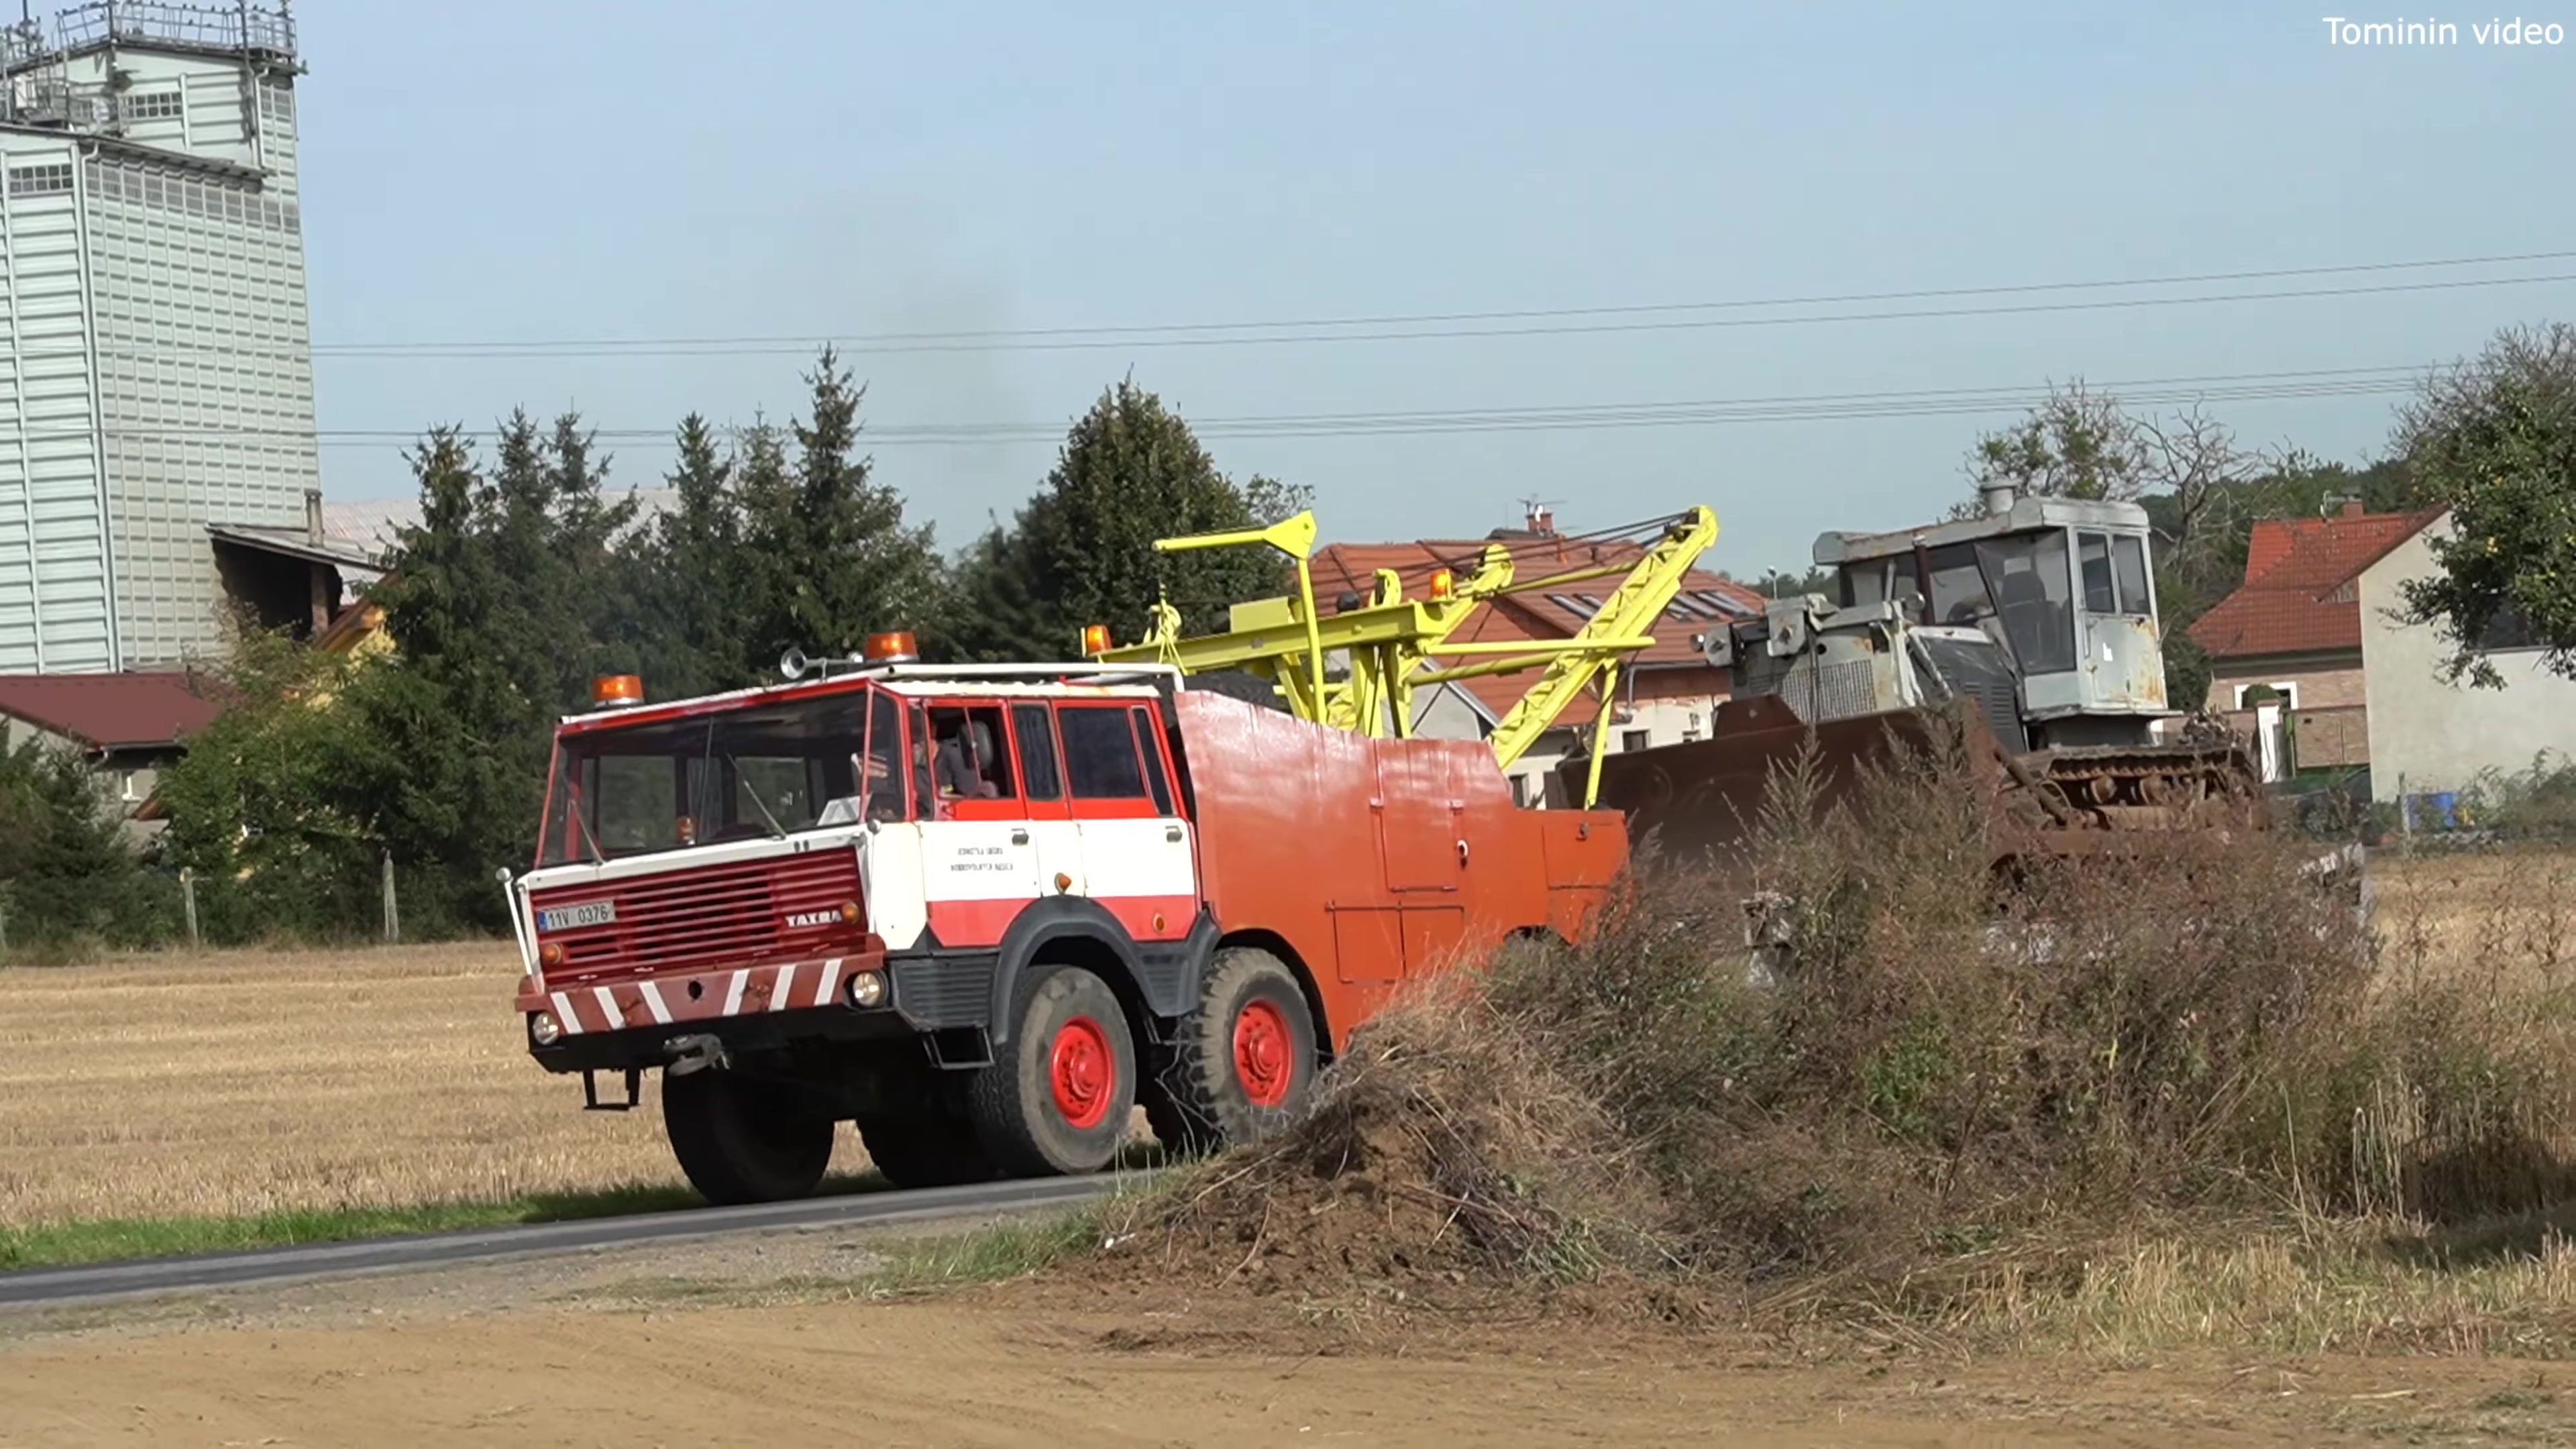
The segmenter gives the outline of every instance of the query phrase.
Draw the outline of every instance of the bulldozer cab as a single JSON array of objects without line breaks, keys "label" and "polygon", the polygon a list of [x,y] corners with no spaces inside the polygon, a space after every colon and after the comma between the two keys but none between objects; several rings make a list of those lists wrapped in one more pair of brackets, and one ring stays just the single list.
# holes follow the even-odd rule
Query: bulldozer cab
[{"label": "bulldozer cab", "polygon": [[2036,743],[2072,746],[2142,742],[2153,720],[2173,714],[2167,702],[2146,513],[2133,503],[2022,497],[1985,516],[1919,529],[1877,534],[1827,533],[1814,545],[1815,562],[1834,571],[1838,595],[1817,628],[1830,633],[1838,614],[1873,611],[1939,637],[1970,629],[1982,633],[2007,659],[2020,684],[2020,716]]}]

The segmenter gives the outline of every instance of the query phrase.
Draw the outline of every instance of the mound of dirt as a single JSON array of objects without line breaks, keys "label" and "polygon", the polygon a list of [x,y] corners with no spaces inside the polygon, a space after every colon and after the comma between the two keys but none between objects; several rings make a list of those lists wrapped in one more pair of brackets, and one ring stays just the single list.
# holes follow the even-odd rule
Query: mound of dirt
[{"label": "mound of dirt", "polygon": [[1216,1160],[1113,1222],[1107,1249],[1087,1260],[1088,1272],[1322,1299],[1358,1290],[1402,1298],[1463,1299],[1483,1288],[1525,1294],[1532,1282],[1594,1282],[1615,1275],[1651,1247],[1637,1225],[1652,1218],[1652,1191],[1621,1155],[1617,1135],[1591,1100],[1550,1073],[1512,1026],[1468,992],[1391,1009],[1370,1024],[1325,1079],[1312,1111],[1275,1138]]}]

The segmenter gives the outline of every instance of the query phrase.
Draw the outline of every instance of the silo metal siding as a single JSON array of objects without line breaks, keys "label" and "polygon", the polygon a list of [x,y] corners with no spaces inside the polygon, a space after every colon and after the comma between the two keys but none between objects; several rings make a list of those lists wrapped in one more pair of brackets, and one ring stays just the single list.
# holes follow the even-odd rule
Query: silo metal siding
[{"label": "silo metal siding", "polygon": [[[0,505],[0,668],[57,671],[102,670],[118,667],[105,498],[100,477],[78,201],[73,190],[36,191],[25,181],[0,185],[0,262],[12,351],[0,397],[0,496],[16,506]],[[0,143],[0,161],[8,174],[29,178],[60,174],[39,168],[76,168],[72,146],[60,139],[11,135]]]},{"label": "silo metal siding", "polygon": [[[0,669],[86,670],[174,663],[221,647],[220,588],[207,523],[300,528],[305,490],[319,482],[290,77],[271,76],[246,86],[239,66],[215,59],[123,47],[128,145],[84,143],[85,161],[60,137],[0,131],[10,165],[74,164],[77,192],[5,199],[7,306],[15,362],[0,380]],[[104,80],[98,55],[72,58],[74,80]]]}]

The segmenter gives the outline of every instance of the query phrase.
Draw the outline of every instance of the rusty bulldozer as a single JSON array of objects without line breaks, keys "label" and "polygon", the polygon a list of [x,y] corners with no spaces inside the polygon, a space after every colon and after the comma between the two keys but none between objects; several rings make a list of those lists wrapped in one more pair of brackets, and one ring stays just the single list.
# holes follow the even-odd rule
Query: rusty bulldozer
[{"label": "rusty bulldozer", "polygon": [[[1943,729],[1960,731],[1975,786],[1988,803],[1990,849],[1998,865],[2025,856],[2133,852],[2176,830],[2257,831],[2267,826],[2266,798],[2249,750],[2222,725],[2171,708],[2165,690],[2147,514],[2136,504],[2028,497],[1990,488],[1982,516],[1882,534],[1826,533],[1814,546],[1815,563],[1833,572],[1837,594],[1772,599],[1760,616],[1736,620],[1698,640],[1707,660],[1730,674],[1731,698],[1716,711],[1708,739],[1609,755],[1599,761],[1599,803],[1625,812],[1643,852],[1668,865],[1705,861],[1748,833],[1774,775],[1806,754],[1824,804],[1848,801],[1864,764],[1932,745]],[[1571,794],[1592,761],[1568,761],[1561,778]]]}]

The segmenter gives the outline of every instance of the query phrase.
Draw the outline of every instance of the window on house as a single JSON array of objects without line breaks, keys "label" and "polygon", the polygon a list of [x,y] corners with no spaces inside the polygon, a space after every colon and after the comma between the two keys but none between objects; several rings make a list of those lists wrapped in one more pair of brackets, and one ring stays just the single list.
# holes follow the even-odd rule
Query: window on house
[{"label": "window on house", "polygon": [[2492,617],[2480,636],[2479,648],[2489,651],[2509,651],[2537,649],[2542,647],[2525,614],[2508,603]]},{"label": "window on house", "polygon": [[2287,710],[2295,710],[2298,706],[2298,686],[2295,680],[2267,683],[2245,683],[2234,686],[2234,708],[2241,710],[2253,709],[2260,705],[2277,703]]},{"label": "window on house", "polygon": [[1623,732],[1621,746],[1623,752],[1643,751],[1651,746],[1651,732],[1647,730],[1630,730]]},{"label": "window on house", "polygon": [[177,119],[182,115],[182,94],[177,90],[156,91],[135,93],[126,97],[124,107],[126,117],[132,121],[153,121]]}]

